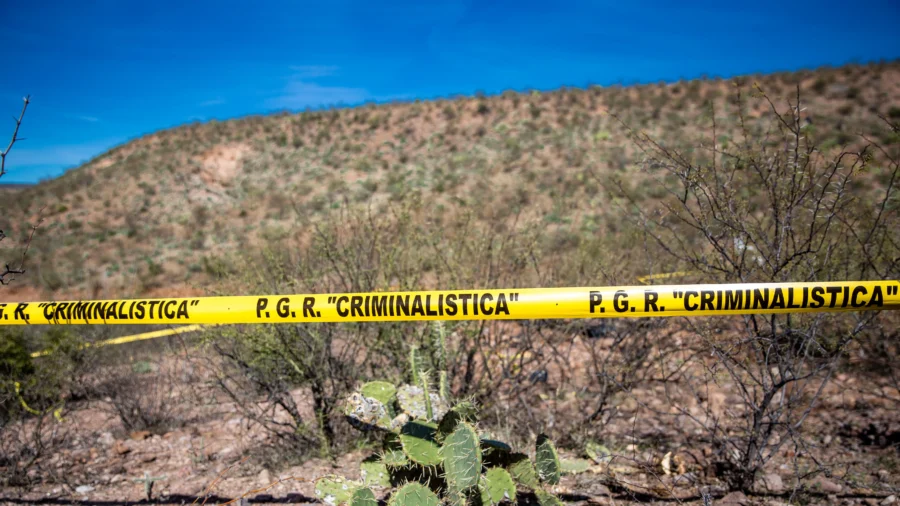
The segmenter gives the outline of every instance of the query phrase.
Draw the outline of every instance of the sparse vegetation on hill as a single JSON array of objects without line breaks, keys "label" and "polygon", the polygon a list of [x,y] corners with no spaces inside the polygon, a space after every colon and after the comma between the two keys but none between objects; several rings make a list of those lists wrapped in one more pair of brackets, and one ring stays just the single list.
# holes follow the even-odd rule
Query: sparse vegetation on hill
[{"label": "sparse vegetation on hill", "polygon": [[[275,241],[308,241],[316,224],[329,212],[345,204],[385,212],[388,205],[417,198],[446,217],[469,214],[473,224],[491,225],[517,214],[521,222],[539,222],[560,250],[622,228],[612,202],[600,186],[607,177],[619,177],[638,190],[636,197],[648,201],[658,198],[636,173],[639,154],[621,124],[644,131],[669,148],[692,148],[698,140],[709,140],[710,105],[717,111],[716,141],[724,148],[741,134],[732,103],[738,89],[749,95],[755,80],[782,111],[799,84],[803,99],[804,131],[819,148],[862,147],[865,137],[895,147],[898,134],[886,128],[878,115],[890,117],[899,100],[900,63],[886,63],[723,80],[694,81],[630,87],[598,87],[547,92],[509,92],[496,96],[441,100],[245,118],[189,125],[152,134],[108,152],[59,178],[18,192],[0,204],[0,228],[21,234],[41,207],[46,206],[46,230],[36,238],[33,276],[25,280],[44,296],[130,296],[175,293],[207,285],[227,255]],[[760,133],[771,127],[765,100],[748,100],[744,105],[747,132]]]}]

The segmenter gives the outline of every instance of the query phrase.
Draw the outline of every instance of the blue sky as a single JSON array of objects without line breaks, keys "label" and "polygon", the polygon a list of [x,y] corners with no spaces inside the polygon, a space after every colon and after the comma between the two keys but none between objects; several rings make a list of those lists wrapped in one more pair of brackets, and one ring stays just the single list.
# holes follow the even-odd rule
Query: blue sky
[{"label": "blue sky", "polygon": [[[0,112],[18,114],[25,93],[34,98],[20,133],[29,140],[16,145],[7,160],[8,174],[1,182],[32,182],[61,174],[113,146],[147,133],[192,121],[319,106],[515,90],[641,82],[798,69],[900,57],[900,3],[895,0],[820,1],[686,2],[647,0],[626,2],[426,1],[381,2],[336,0],[324,2],[142,1],[1,1],[0,6],[0,69]],[[12,132],[0,126],[0,142]]]}]

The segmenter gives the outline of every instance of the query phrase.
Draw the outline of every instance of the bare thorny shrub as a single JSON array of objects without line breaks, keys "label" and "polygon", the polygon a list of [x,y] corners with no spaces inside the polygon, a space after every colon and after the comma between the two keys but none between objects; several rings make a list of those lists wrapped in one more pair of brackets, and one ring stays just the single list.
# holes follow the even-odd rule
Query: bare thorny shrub
[{"label": "bare thorny shrub", "polygon": [[172,355],[162,360],[142,360],[134,362],[104,367],[102,376],[96,379],[90,388],[92,397],[100,400],[99,407],[117,418],[126,432],[144,431],[161,434],[185,424],[191,392],[184,391],[191,386],[193,378],[185,362],[176,355]]},{"label": "bare thorny shrub", "polygon": [[[15,486],[25,486],[39,478],[66,483],[64,477],[54,469],[43,466],[43,459],[68,444],[73,427],[64,421],[67,403],[70,399],[83,396],[83,381],[93,364],[91,351],[77,349],[77,338],[65,328],[55,327],[40,333],[13,327],[0,328],[0,346],[0,375],[4,382],[0,397],[0,482]],[[53,352],[38,360],[32,360],[25,346],[26,341],[38,342]]]},{"label": "bare thorny shrub", "polygon": [[[626,203],[620,208],[647,237],[662,263],[690,271],[702,282],[785,282],[884,279],[897,279],[900,268],[900,227],[897,186],[900,171],[897,154],[870,142],[856,150],[821,152],[808,134],[799,92],[781,109],[758,87],[755,97],[768,105],[768,116],[751,120],[745,99],[738,88],[732,103],[740,137],[728,143],[718,137],[722,119],[710,110],[711,140],[687,151],[659,143],[644,133],[628,130],[643,155],[640,167],[648,182],[665,190],[665,196],[652,205],[639,204],[635,194],[619,181],[603,181],[613,197]],[[704,431],[706,441],[713,445],[717,474],[736,489],[750,490],[765,465],[778,455],[794,454],[793,466],[798,480],[824,470],[803,427],[835,370],[857,343],[880,338],[886,316],[875,312],[843,314],[770,315],[684,320],[681,327],[697,336],[685,345],[692,353],[665,388],[676,418],[689,420]],[[719,388],[733,393],[726,406],[713,406],[708,393]],[[704,408],[699,411],[685,407],[684,399],[693,397]]]}]

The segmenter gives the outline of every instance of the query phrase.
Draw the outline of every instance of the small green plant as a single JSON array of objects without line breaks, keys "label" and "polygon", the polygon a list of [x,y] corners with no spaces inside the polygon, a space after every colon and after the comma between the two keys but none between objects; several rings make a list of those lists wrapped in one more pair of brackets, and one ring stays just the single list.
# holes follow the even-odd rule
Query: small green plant
[{"label": "small green plant", "polygon": [[384,434],[381,451],[365,459],[361,464],[360,481],[352,481],[340,476],[323,476],[316,481],[315,491],[317,498],[330,505],[368,506],[375,501],[370,487],[395,488],[388,503],[392,506],[437,506],[443,502],[453,506],[477,505],[492,506],[506,500],[515,502],[517,487],[533,491],[542,506],[559,505],[559,499],[543,487],[558,483],[563,466],[552,442],[544,434],[538,437],[534,463],[526,454],[516,452],[507,444],[484,437],[477,428],[477,411],[472,402],[466,400],[452,401],[446,369],[446,338],[443,325],[438,322],[436,344],[439,385],[436,393],[432,391],[431,373],[421,370],[422,359],[417,347],[411,347],[409,355],[411,382],[398,387],[388,382],[374,381],[364,384],[345,400],[344,413],[353,426],[363,431],[380,431]]}]

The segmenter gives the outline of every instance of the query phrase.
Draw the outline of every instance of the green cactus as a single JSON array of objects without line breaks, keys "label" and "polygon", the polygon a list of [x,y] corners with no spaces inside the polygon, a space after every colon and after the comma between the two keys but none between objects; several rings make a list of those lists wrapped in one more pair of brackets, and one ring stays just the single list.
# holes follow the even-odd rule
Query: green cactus
[{"label": "green cactus", "polygon": [[612,452],[605,446],[595,442],[591,441],[586,444],[585,453],[589,458],[598,464],[608,464],[612,458]]},{"label": "green cactus", "polygon": [[413,482],[405,484],[393,494],[388,502],[388,506],[440,506],[440,499],[435,493],[422,484]]},{"label": "green cactus", "polygon": [[447,372],[442,369],[439,373],[439,395],[445,402],[449,402],[451,398],[449,382]]},{"label": "green cactus", "polygon": [[437,367],[439,371],[439,392],[440,396],[444,401],[449,402],[451,398],[449,381],[447,373],[447,362],[446,333],[445,328],[442,322],[439,321],[434,324],[437,336]]},{"label": "green cactus", "polygon": [[440,447],[435,440],[436,425],[428,422],[414,420],[409,422],[403,426],[399,439],[404,453],[411,461],[423,466],[434,466],[441,463],[440,451]]},{"label": "green cactus", "polygon": [[389,468],[397,468],[409,465],[409,461],[402,449],[402,445],[399,439],[399,434],[387,433],[384,439],[382,453],[380,459],[383,464]]},{"label": "green cactus", "polygon": [[420,375],[420,384],[423,391],[422,397],[425,405],[425,420],[435,420],[431,401],[430,382],[430,376],[428,372],[422,372]]},{"label": "green cactus", "polygon": [[358,392],[355,392],[346,399],[344,407],[344,413],[347,417],[350,423],[361,430],[372,430],[376,429],[391,430],[391,424],[393,419],[389,410],[382,402],[377,399],[366,396]]},{"label": "green cactus", "polygon": [[480,483],[481,501],[484,506],[491,506],[496,505],[506,499],[513,503],[516,501],[516,488],[511,476],[505,469],[495,467],[487,470]]},{"label": "green cactus", "polygon": [[448,485],[447,489],[445,493],[446,502],[451,506],[467,506],[468,502],[468,496],[465,490],[460,489],[452,485]]},{"label": "green cactus", "polygon": [[349,506],[378,506],[378,502],[372,490],[366,487],[355,489],[349,501]]},{"label": "green cactus", "polygon": [[458,423],[463,421],[473,423],[477,421],[477,415],[474,407],[471,403],[463,401],[459,403],[451,409],[442,417],[438,427],[437,440],[440,442],[455,430]]},{"label": "green cactus", "polygon": [[390,474],[388,467],[384,461],[376,455],[372,455],[360,463],[360,477],[363,484],[368,486],[385,487],[391,487]]},{"label": "green cactus", "polygon": [[546,435],[542,434],[537,438],[536,449],[536,468],[539,479],[543,482],[549,484],[554,485],[559,483],[560,475],[560,464],[557,451],[551,440]]},{"label": "green cactus", "polygon": [[505,467],[509,464],[512,451],[509,445],[502,442],[491,439],[481,438],[481,444],[483,459],[483,464],[486,468],[493,467]]},{"label": "green cactus", "polygon": [[538,489],[534,491],[540,506],[564,506],[562,502],[553,494],[549,493],[542,489]]},{"label": "green cactus", "polygon": [[405,413],[412,419],[428,420],[438,422],[449,410],[449,405],[435,393],[429,392],[428,398],[432,408],[432,416],[428,418],[424,390],[421,385],[421,378],[419,385],[402,385],[397,392],[397,401],[401,410]]},{"label": "green cactus", "polygon": [[315,494],[318,499],[330,506],[337,506],[345,504],[349,502],[354,491],[359,487],[358,483],[351,481],[339,476],[330,475],[318,479],[315,483]]},{"label": "green cactus", "polygon": [[446,479],[454,490],[462,491],[477,485],[482,467],[482,458],[479,438],[473,426],[462,421],[451,434],[445,439],[440,451]]},{"label": "green cactus", "polygon": [[420,381],[419,378],[419,372],[420,366],[417,354],[417,347],[413,345],[410,349],[409,355],[410,369],[411,379],[410,383],[414,385],[418,385]]},{"label": "green cactus", "polygon": [[566,474],[573,475],[582,473],[587,471],[590,469],[592,462],[586,459],[560,459],[560,469],[562,474]]},{"label": "green cactus", "polygon": [[561,463],[553,443],[544,434],[538,438],[535,464],[523,453],[514,453],[508,445],[476,430],[477,410],[471,402],[463,401],[450,406],[450,379],[447,374],[446,332],[440,321],[435,325],[436,337],[434,362],[438,367],[438,393],[433,393],[432,376],[422,370],[418,346],[411,346],[409,352],[411,384],[397,385],[378,380],[366,383],[348,397],[344,409],[350,423],[362,430],[380,429],[384,436],[382,450],[360,463],[361,483],[329,475],[316,481],[316,496],[330,506],[378,506],[371,488],[399,487],[391,496],[387,506],[440,506],[442,501],[449,506],[495,506],[505,500],[516,501],[516,485],[535,491],[541,506],[561,506],[561,502],[541,484],[557,484],[563,468],[567,473],[582,472],[590,463],[582,459]]},{"label": "green cactus", "polygon": [[388,382],[382,381],[374,381],[364,384],[360,389],[360,393],[366,397],[376,399],[386,406],[392,405],[395,399],[397,390],[396,386]]},{"label": "green cactus", "polygon": [[530,489],[536,490],[541,488],[540,480],[533,464],[526,454],[514,453],[510,455],[510,461],[507,469],[512,478],[517,484]]}]

